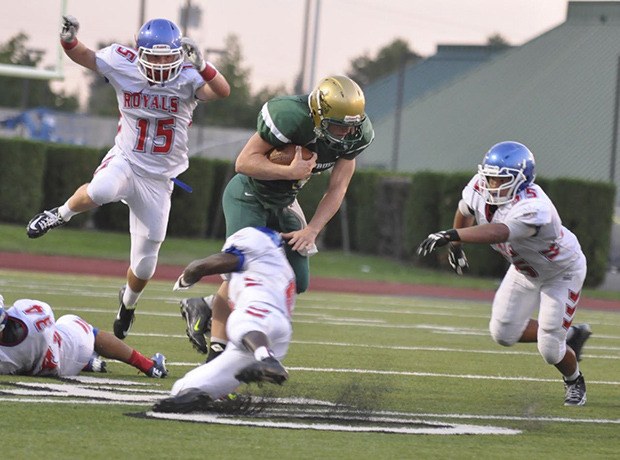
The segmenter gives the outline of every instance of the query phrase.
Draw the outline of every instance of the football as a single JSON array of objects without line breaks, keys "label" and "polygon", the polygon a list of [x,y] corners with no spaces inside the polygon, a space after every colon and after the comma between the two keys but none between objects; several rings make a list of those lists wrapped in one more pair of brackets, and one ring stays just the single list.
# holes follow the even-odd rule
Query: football
[{"label": "football", "polygon": [[272,162],[276,164],[285,165],[290,165],[296,153],[297,149],[301,149],[302,155],[303,160],[310,160],[314,154],[313,152],[306,148],[302,146],[298,146],[293,144],[287,144],[279,148],[275,148],[268,152],[266,156]]}]

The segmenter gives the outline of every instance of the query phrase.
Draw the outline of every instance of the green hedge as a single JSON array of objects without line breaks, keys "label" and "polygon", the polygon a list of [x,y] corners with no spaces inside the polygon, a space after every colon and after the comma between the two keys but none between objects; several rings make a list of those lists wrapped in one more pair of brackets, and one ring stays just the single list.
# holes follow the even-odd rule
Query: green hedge
[{"label": "green hedge", "polygon": [[[100,161],[100,152],[91,148],[78,146],[58,144],[48,144],[44,183],[44,197],[41,209],[49,209],[63,205],[79,186],[91,180],[92,176]],[[75,227],[83,227],[90,217],[91,213],[84,213],[73,217],[68,225]]]},{"label": "green hedge", "polygon": [[563,178],[552,181],[546,190],[548,194],[553,201],[562,219],[563,225],[572,231],[578,238],[588,263],[586,286],[596,286],[604,281],[607,266],[611,235],[612,220],[614,211],[615,187],[610,183],[594,183],[576,179]]},{"label": "green hedge", "polygon": [[6,222],[24,224],[24,228],[33,215],[41,211],[44,197],[44,185],[46,154],[46,146],[41,143],[18,139],[8,139],[0,138],[0,220]]},{"label": "green hedge", "polygon": [[411,188],[403,209],[406,239],[403,244],[403,259],[414,261],[423,266],[436,267],[440,264],[441,254],[437,252],[423,258],[417,258],[416,251],[418,245],[431,233],[441,229],[441,206],[444,174],[433,172],[424,171],[412,175]]},{"label": "green hedge", "polygon": [[212,201],[215,171],[213,166],[209,161],[202,158],[191,158],[189,168],[178,178],[193,188],[192,194],[175,186],[172,195],[172,204],[168,228],[168,234],[173,236],[202,237],[207,236],[208,208]]},{"label": "green hedge", "polygon": [[[421,265],[448,270],[445,250],[439,250],[430,257],[420,258],[415,253],[418,245],[430,233],[451,227],[462,189],[471,177],[472,173],[445,174],[427,171],[411,174],[391,174],[384,171],[360,170],[353,177],[347,193],[345,205],[328,224],[320,236],[319,245],[324,248],[342,248],[347,237],[352,250],[372,254],[387,255]],[[69,145],[46,144],[18,139],[0,139],[0,221],[26,224],[35,213],[63,204],[80,184],[89,181],[105,151]],[[607,267],[616,189],[612,183],[591,182],[575,179],[552,179],[540,178],[536,181],[548,194],[556,206],[565,226],[577,235],[588,261],[587,287],[596,286],[603,281]],[[223,239],[225,230],[220,197],[234,170],[234,165],[228,161],[192,158],[189,169],[179,178],[191,185],[195,191],[190,194],[177,188],[173,192],[169,234],[181,236],[206,236]],[[502,277],[507,265],[501,256],[490,249],[488,245],[467,245],[465,249],[473,275]],[[119,202],[99,207],[92,215],[95,228],[105,230],[128,231],[128,207]],[[315,175],[299,193],[299,201],[309,221],[312,217],[327,188],[330,172]],[[75,216],[71,225],[83,225],[88,216]]]},{"label": "green hedge", "polygon": [[378,208],[383,204],[379,201],[380,195],[379,191],[386,173],[382,171],[364,170],[358,170],[352,178],[347,193],[348,228],[351,241],[351,250],[371,254],[377,254],[379,246],[379,231]]},{"label": "green hedge", "polygon": [[226,160],[213,159],[207,161],[211,164],[213,171],[213,184],[211,197],[208,203],[207,216],[207,236],[211,238],[221,239],[225,238],[226,232],[225,222],[222,205],[222,196],[226,186],[235,173],[234,168],[234,163]]}]

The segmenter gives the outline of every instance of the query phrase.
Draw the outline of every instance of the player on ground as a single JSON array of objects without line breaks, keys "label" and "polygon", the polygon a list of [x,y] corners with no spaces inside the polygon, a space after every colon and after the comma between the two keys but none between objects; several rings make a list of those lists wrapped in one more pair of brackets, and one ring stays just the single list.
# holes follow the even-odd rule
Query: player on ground
[{"label": "player on ground", "polygon": [[[586,259],[575,235],[562,225],[558,212],[541,187],[535,184],[535,158],[526,146],[517,142],[507,141],[494,145],[485,156],[475,175],[464,189],[455,216],[453,229],[430,234],[418,247],[418,254],[427,255],[438,247],[449,245],[449,263],[459,275],[469,267],[461,243],[488,243],[511,264],[494,298],[490,323],[491,336],[500,345],[511,346],[518,342],[537,342],[539,352],[546,362],[555,366],[565,378],[565,406],[578,406],[586,403],[586,385],[578,363],[583,345],[591,333],[588,324],[571,326],[586,273]],[[538,319],[530,318],[538,307]]]},{"label": "player on ground", "polygon": [[281,384],[288,379],[288,373],[280,362],[287,352],[292,333],[291,319],[296,295],[295,275],[286,258],[281,237],[276,231],[263,227],[247,227],[236,232],[226,240],[221,253],[190,263],[176,282],[175,289],[190,287],[204,276],[215,274],[225,274],[229,282],[229,297],[231,312],[226,327],[230,342],[218,359],[212,360],[189,372],[174,384],[170,397],[155,404],[155,410],[166,412],[188,412],[202,408],[207,404],[229,394],[242,382],[267,382]]},{"label": "player on ground", "polygon": [[[257,130],[237,157],[235,166],[238,174],[231,179],[223,194],[223,208],[225,216],[227,237],[247,226],[267,226],[283,233],[283,238],[288,241],[286,248],[287,257],[295,272],[298,294],[307,290],[309,282],[309,263],[308,256],[316,252],[315,241],[319,233],[340,208],[356,166],[356,157],[364,151],[375,137],[371,122],[365,113],[365,100],[363,92],[353,80],[344,76],[331,76],[321,80],[310,94],[274,98],[265,104],[258,116]],[[215,297],[185,299],[181,305],[182,313],[187,321],[187,333],[197,350],[210,354],[207,359],[213,359],[224,347],[226,342],[225,325],[227,314],[226,301],[227,283],[223,282]],[[309,224],[295,197],[311,176],[332,169],[327,189]],[[290,166],[271,163],[266,156],[267,152],[287,144],[303,145],[317,154],[314,158],[305,161],[299,151]],[[210,351],[207,347],[205,337],[209,327],[203,312],[213,308]]]},{"label": "player on ground", "polygon": [[[190,39],[182,36],[178,27],[171,21],[164,19],[150,20],[141,27],[136,39],[137,50],[116,44],[95,52],[76,39],[79,22],[72,16],[63,16],[64,25],[60,35],[65,54],[75,62],[102,75],[116,90],[120,115],[120,128],[113,147],[101,162],[90,183],[84,184],[61,206],[38,214],[28,223],[27,232],[29,237],[36,238],[55,228],[65,224],[75,215],[108,203],[122,201],[129,206],[130,216],[131,252],[126,284],[119,292],[120,307],[113,328],[115,335],[122,340],[126,337],[132,325],[137,301],[155,271],[160,247],[165,238],[169,215],[173,182],[188,166],[188,131],[197,102],[228,96],[230,91],[227,81],[212,65],[204,60],[196,44]],[[192,64],[184,64],[185,57]]]},{"label": "player on ground", "polygon": [[51,307],[46,303],[38,300],[22,299],[16,301],[13,306],[5,310],[3,298],[0,294],[0,374],[48,376],[74,376],[84,370],[105,372],[105,367],[97,369],[92,368],[93,353],[111,359],[119,360],[136,368],[152,378],[164,378],[167,374],[164,355],[156,353],[150,360],[113,335],[95,328],[77,315],[64,315],[56,321]]}]

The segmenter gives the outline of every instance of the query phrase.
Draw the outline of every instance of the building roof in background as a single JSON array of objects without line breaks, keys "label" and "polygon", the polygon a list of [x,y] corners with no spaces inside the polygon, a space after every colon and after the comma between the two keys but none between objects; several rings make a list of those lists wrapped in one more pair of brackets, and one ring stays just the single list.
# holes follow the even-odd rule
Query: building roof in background
[{"label": "building roof in background", "polygon": [[[404,106],[421,97],[428,92],[437,88],[477,67],[508,48],[502,48],[486,46],[454,45],[438,45],[436,54],[427,58],[404,67],[403,82],[403,98],[402,105]],[[367,113],[374,122],[381,120],[384,116],[391,116],[397,103],[397,88],[400,75],[397,71],[365,87]]]},{"label": "building roof in background", "polygon": [[[617,108],[620,61],[620,2],[570,2],[566,22],[523,45],[500,54],[453,78],[443,85],[436,86],[407,101],[403,106],[396,164],[399,170],[474,171],[489,147],[499,141],[516,140],[527,144],[536,156],[538,175],[544,177],[575,177],[607,181],[613,168],[618,184],[619,165],[614,134],[617,129]],[[373,120],[376,132],[376,140],[360,158],[361,165],[389,168],[394,159],[394,112]],[[369,100],[374,100],[373,88],[369,88]]]}]

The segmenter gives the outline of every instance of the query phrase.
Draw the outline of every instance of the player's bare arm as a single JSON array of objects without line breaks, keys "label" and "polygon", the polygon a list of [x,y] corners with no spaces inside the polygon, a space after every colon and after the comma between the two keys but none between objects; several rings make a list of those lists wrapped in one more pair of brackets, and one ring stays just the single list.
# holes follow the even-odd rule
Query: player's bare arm
[{"label": "player's bare arm", "polygon": [[174,288],[176,290],[190,287],[205,276],[232,272],[238,270],[239,260],[239,256],[229,253],[217,253],[202,259],[195,260],[188,265],[178,279]]},{"label": "player's bare arm", "polygon": [[[475,225],[475,218],[472,214],[468,213],[464,214],[461,210],[461,205],[459,202],[459,209],[456,210],[453,222],[453,228],[458,229],[468,228]],[[455,245],[460,245],[460,242],[454,242]],[[464,206],[468,206],[464,203],[463,201]]]},{"label": "player's bare arm", "polygon": [[194,67],[199,73],[206,83],[195,92],[195,96],[200,100],[204,101],[228,97],[230,93],[230,87],[225,77],[217,71],[213,64],[205,60],[199,47],[190,37],[183,37],[181,40],[183,51],[186,58]]},{"label": "player's bare arm", "polygon": [[226,79],[223,75],[218,72],[215,77],[197,90],[195,94],[198,99],[205,101],[219,99],[228,97],[230,94],[230,86]]},{"label": "player's bare arm", "polygon": [[355,171],[355,159],[351,160],[338,159],[333,169],[326,192],[320,202],[311,220],[306,227],[300,230],[283,234],[283,238],[288,241],[293,250],[302,250],[314,244],[318,234],[338,211],[341,205],[349,185],[351,179]]},{"label": "player's bare arm", "polygon": [[453,228],[466,228],[475,225],[475,219],[474,215],[470,213],[464,214],[460,209],[460,203],[459,205],[459,209],[456,210],[453,222]]},{"label": "player's bare arm", "polygon": [[70,15],[63,16],[63,26],[60,33],[60,41],[66,55],[72,60],[78,64],[93,71],[97,71],[96,62],[96,55],[94,51],[89,48],[77,39],[77,33],[80,26],[78,20],[74,17]]},{"label": "player's bare arm", "polygon": [[310,177],[312,170],[316,165],[316,156],[309,160],[304,160],[300,151],[289,165],[281,165],[273,163],[265,155],[275,147],[262,139],[258,133],[255,133],[246,144],[238,156],[235,163],[235,168],[236,172],[261,180],[302,180]]},{"label": "player's bare arm", "polygon": [[492,223],[488,224],[484,224],[466,228],[460,228],[457,230],[461,243],[483,243],[492,244],[506,242],[510,235],[508,226],[502,223]]}]

